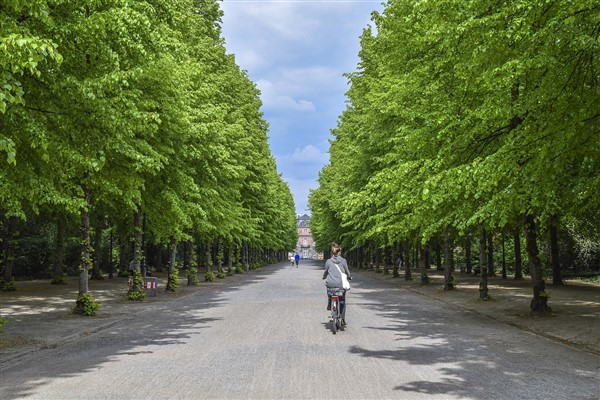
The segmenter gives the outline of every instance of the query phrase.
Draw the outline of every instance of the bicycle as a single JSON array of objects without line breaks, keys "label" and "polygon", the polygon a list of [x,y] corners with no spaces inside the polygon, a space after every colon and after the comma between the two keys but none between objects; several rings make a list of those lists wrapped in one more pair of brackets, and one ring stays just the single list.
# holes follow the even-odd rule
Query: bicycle
[{"label": "bicycle", "polygon": [[328,288],[328,294],[331,298],[331,316],[330,314],[331,322],[331,327],[333,334],[336,334],[338,330],[342,330],[341,300],[342,294],[342,289],[338,288]]}]

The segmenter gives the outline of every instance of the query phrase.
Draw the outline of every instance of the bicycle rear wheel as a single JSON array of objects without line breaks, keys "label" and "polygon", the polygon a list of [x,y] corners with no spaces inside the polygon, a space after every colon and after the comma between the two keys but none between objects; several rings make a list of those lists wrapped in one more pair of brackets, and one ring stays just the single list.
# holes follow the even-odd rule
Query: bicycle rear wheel
[{"label": "bicycle rear wheel", "polygon": [[332,297],[332,302],[331,307],[332,311],[331,316],[331,327],[333,334],[336,334],[339,327],[338,323],[339,317],[339,301],[337,297]]}]

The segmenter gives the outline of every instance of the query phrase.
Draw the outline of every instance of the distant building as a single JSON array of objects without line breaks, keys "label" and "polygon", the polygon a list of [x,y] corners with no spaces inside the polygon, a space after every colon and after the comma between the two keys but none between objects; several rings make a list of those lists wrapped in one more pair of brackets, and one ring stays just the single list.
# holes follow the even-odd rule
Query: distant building
[{"label": "distant building", "polygon": [[295,251],[299,254],[302,259],[308,259],[323,260],[323,253],[317,252],[315,248],[315,243],[313,240],[309,224],[310,220],[310,216],[305,214],[297,217],[298,242]]}]

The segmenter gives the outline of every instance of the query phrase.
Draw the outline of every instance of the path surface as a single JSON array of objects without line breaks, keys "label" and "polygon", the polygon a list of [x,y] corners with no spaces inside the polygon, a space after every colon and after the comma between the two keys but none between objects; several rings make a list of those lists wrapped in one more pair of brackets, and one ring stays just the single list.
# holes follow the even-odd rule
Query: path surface
[{"label": "path surface", "polygon": [[348,296],[347,329],[334,336],[329,328],[321,265],[302,262],[299,269],[290,269],[287,263],[262,269],[215,290],[201,291],[156,306],[151,318],[146,314],[132,317],[101,331],[57,347],[35,352],[2,365],[0,398],[79,399],[236,399],[240,398],[259,399],[376,399],[391,398],[414,399],[596,399],[600,397],[599,357],[501,323],[469,311],[456,309],[407,290],[386,285],[365,273],[354,272],[353,288]]}]

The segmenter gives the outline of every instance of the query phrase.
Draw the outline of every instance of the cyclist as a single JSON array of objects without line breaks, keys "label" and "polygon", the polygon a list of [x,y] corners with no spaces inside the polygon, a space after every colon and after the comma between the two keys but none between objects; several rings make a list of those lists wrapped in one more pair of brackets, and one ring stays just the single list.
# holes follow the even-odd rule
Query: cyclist
[{"label": "cyclist", "polygon": [[348,280],[352,279],[348,268],[347,261],[341,255],[341,248],[336,242],[331,245],[332,258],[328,259],[325,265],[325,270],[323,275],[323,279],[326,279],[326,286],[328,290],[328,301],[327,310],[331,310],[331,297],[329,294],[331,288],[337,288],[341,289],[340,294],[340,311],[342,319],[342,324],[346,326],[345,315],[345,296],[346,290],[343,290],[342,278],[341,273],[346,273]]}]

